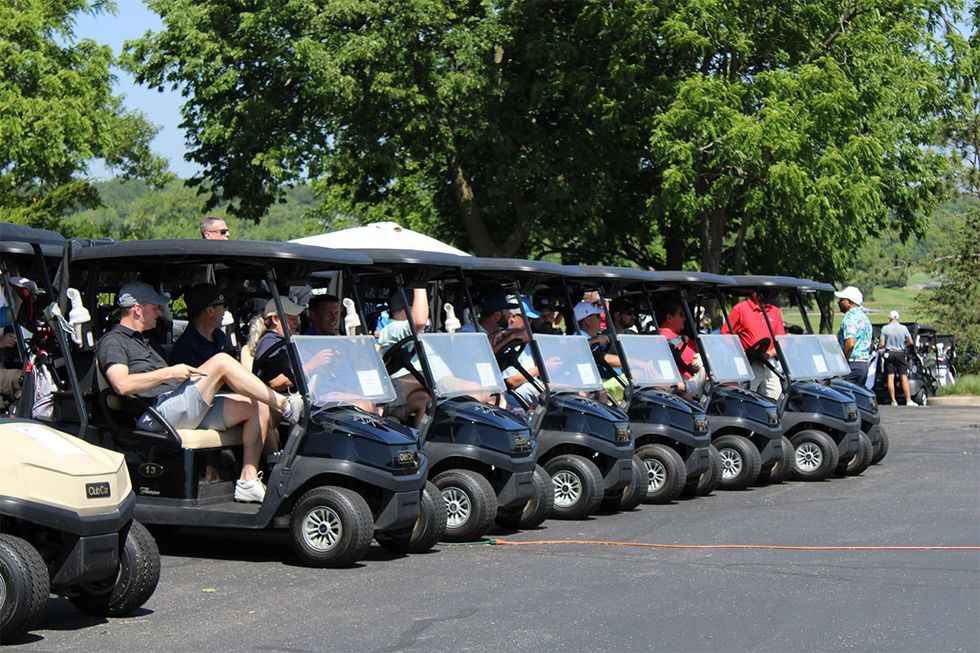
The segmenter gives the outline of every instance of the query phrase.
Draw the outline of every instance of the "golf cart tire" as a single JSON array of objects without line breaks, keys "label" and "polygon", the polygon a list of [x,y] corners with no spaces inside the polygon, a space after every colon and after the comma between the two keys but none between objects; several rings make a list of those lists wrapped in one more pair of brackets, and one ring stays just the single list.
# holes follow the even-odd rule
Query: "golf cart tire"
[{"label": "golf cart tire", "polygon": [[632,480],[625,488],[606,493],[601,507],[605,510],[612,511],[631,511],[638,507],[644,500],[646,496],[647,481],[648,477],[646,465],[635,454],[632,459]]},{"label": "golf cart tire", "polygon": [[920,407],[927,406],[928,404],[928,393],[925,387],[922,387],[914,394],[913,399]]},{"label": "golf cart tire", "polygon": [[863,431],[859,433],[860,444],[858,453],[853,456],[847,463],[839,462],[836,472],[838,476],[857,476],[861,474],[870,466],[874,451],[873,446],[869,438]]},{"label": "golf cart tire", "polygon": [[[647,481],[647,490],[642,502],[649,504],[667,504],[678,498],[684,490],[687,479],[684,461],[674,449],[662,444],[649,444],[639,447],[636,451],[636,457],[640,458]],[[658,487],[652,487],[656,478],[662,478]]]},{"label": "golf cart tire", "polygon": [[39,552],[28,542],[20,538],[8,535],[0,535],[0,582],[4,591],[0,593],[0,639],[3,644],[17,641],[37,624],[49,598],[50,590],[49,572]]},{"label": "golf cart tire", "polygon": [[71,602],[84,612],[98,616],[117,617],[131,614],[145,603],[152,595],[158,583],[160,574],[160,555],[156,542],[145,526],[134,520],[130,525],[121,554],[118,571],[113,577],[100,581],[80,585],[72,588]]},{"label": "golf cart tire", "polygon": [[889,448],[889,441],[887,433],[884,428],[877,424],[872,426],[869,430],[868,437],[874,442],[870,436],[876,429],[878,437],[877,441],[873,446],[873,455],[871,461],[872,466],[878,464],[887,455]]},{"label": "golf cart tire", "polygon": [[[719,452],[722,464],[722,477],[718,487],[725,490],[744,490],[755,484],[761,470],[761,456],[758,450],[748,438],[740,435],[728,434],[718,438],[713,443]],[[727,460],[728,465],[735,468],[735,474],[726,479],[724,473]]]},{"label": "golf cart tire", "polygon": [[781,458],[773,463],[767,468],[763,467],[757,480],[757,485],[774,484],[779,484],[787,480],[792,476],[795,460],[795,449],[792,443],[786,436],[782,436],[782,453]]},{"label": "golf cart tire", "polygon": [[720,483],[722,475],[722,466],[720,454],[713,444],[709,446],[709,468],[697,477],[687,479],[681,496],[688,497],[707,496],[714,492],[718,487]]},{"label": "golf cart tire", "polygon": [[[576,454],[563,454],[555,457],[545,463],[544,467],[551,478],[554,494],[554,508],[551,515],[556,519],[573,520],[583,519],[593,514],[600,508],[604,495],[604,481],[600,470],[591,460]],[[560,475],[564,479],[578,484],[578,492],[571,502],[562,495],[559,484],[555,477]]]},{"label": "golf cart tire", "polygon": [[514,530],[530,530],[538,527],[551,515],[554,505],[554,490],[551,478],[545,469],[539,465],[535,465],[532,480],[533,495],[521,510],[513,510],[506,512],[497,511],[496,524],[502,528]]},{"label": "golf cart tire", "polygon": [[380,533],[376,535],[376,539],[381,547],[390,552],[406,554],[411,553],[423,553],[429,551],[445,536],[446,524],[446,508],[445,501],[439,489],[431,482],[427,481],[421,493],[419,515],[413,527],[393,532]]},{"label": "golf cart tire", "polygon": [[[432,480],[440,491],[446,503],[447,523],[444,539],[450,542],[465,542],[479,540],[488,532],[496,517],[498,507],[496,494],[490,482],[482,475],[476,472],[464,469],[453,469],[441,473]],[[458,506],[459,511],[468,509],[457,501],[460,497],[469,503],[468,511],[464,515],[462,521],[457,523],[452,512],[454,500]]]},{"label": "golf cart tire", "polygon": [[[361,495],[347,488],[328,486],[312,488],[298,500],[291,513],[290,530],[294,550],[302,562],[308,566],[321,568],[350,566],[364,558],[370,547],[373,536],[374,524],[372,513],[367,503]],[[334,528],[334,542],[324,541],[326,533],[315,532],[318,525],[322,528]]]},{"label": "golf cart tire", "polygon": [[[817,430],[807,429],[796,433],[791,439],[796,451],[794,462],[793,475],[797,480],[806,481],[823,481],[836,469],[839,460],[837,445],[829,435]],[[811,461],[818,455],[815,466],[812,462],[806,464],[805,458]]]}]

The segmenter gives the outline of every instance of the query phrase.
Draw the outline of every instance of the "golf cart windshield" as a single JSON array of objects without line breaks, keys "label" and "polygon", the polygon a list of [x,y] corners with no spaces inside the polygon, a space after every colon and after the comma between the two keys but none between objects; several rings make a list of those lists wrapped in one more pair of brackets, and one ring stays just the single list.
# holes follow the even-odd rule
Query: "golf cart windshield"
[{"label": "golf cart windshield", "polygon": [[700,335],[699,340],[702,355],[708,362],[711,372],[712,380],[718,383],[729,382],[742,382],[754,379],[754,374],[742,348],[738,335]]},{"label": "golf cart windshield", "polygon": [[618,335],[618,341],[622,352],[626,357],[632,377],[633,384],[638,387],[661,386],[670,386],[678,384],[682,379],[672,355],[666,338],[658,335]]},{"label": "golf cart windshield", "polygon": [[555,391],[594,391],[602,388],[601,381],[587,338],[577,335],[566,336],[560,335],[535,335],[534,337],[545,365],[551,389]]},{"label": "golf cart windshield", "polygon": [[839,362],[829,360],[826,343],[822,340],[827,336],[809,335],[780,335],[777,339],[788,367],[791,378],[799,380],[811,380],[831,378],[840,375]]},{"label": "golf cart windshield", "polygon": [[376,348],[376,342],[372,336],[293,336],[292,340],[296,346],[314,405],[349,404],[356,402],[366,402],[382,404],[394,401],[396,394]]},{"label": "golf cart windshield", "polygon": [[505,391],[505,386],[488,340],[484,333],[426,333],[419,335],[436,385],[435,392],[441,397],[448,398],[458,396],[491,393],[501,393]]}]

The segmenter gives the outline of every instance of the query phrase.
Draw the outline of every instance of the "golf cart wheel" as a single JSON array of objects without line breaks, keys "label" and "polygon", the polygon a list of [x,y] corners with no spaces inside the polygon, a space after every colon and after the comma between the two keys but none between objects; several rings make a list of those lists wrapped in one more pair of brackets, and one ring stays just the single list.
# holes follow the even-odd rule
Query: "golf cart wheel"
[{"label": "golf cart wheel", "polygon": [[821,431],[813,430],[803,430],[794,435],[791,440],[795,448],[795,455],[793,476],[797,479],[804,481],[823,481],[836,469],[839,459],[839,454],[836,444],[831,437]]},{"label": "golf cart wheel", "polygon": [[496,522],[501,528],[517,530],[530,530],[538,527],[550,516],[554,506],[554,491],[551,479],[546,470],[539,465],[535,465],[532,479],[533,495],[521,510],[498,511]]},{"label": "golf cart wheel", "polygon": [[551,515],[557,519],[582,519],[596,512],[599,508],[604,497],[604,482],[601,472],[591,460],[577,454],[567,454],[558,456],[546,462],[544,466],[551,478],[554,494],[554,508]]},{"label": "golf cart wheel", "polygon": [[708,496],[717,489],[720,483],[722,475],[722,468],[720,454],[713,444],[709,446],[709,468],[700,475],[686,479],[684,488],[681,495],[687,497],[704,496]]},{"label": "golf cart wheel", "polygon": [[759,452],[749,439],[741,435],[729,434],[717,438],[713,443],[719,453],[722,466],[722,477],[719,486],[725,490],[743,490],[751,486],[757,479],[761,470],[761,457]]},{"label": "golf cart wheel", "polygon": [[839,461],[836,470],[836,476],[857,476],[864,472],[870,464],[872,459],[874,450],[870,440],[864,432],[860,432],[859,435],[860,440],[859,451],[846,463]]},{"label": "golf cart wheel", "polygon": [[314,488],[302,495],[293,508],[290,520],[290,531],[294,550],[304,564],[315,567],[338,567],[349,566],[362,559],[369,550],[374,530],[373,516],[367,503],[361,495],[347,488],[326,486]]},{"label": "golf cart wheel", "polygon": [[921,387],[913,396],[913,400],[920,406],[927,406],[928,402],[928,393],[925,387]]},{"label": "golf cart wheel", "polygon": [[642,503],[647,494],[648,478],[646,465],[635,454],[632,459],[631,472],[631,481],[624,489],[606,492],[602,505],[602,509],[610,511],[632,511]]},{"label": "golf cart wheel", "polygon": [[[878,464],[887,455],[889,448],[889,441],[886,430],[879,425],[873,425],[869,430],[868,436],[873,443],[873,453],[871,461],[872,465]],[[877,439],[871,436],[877,429]]]},{"label": "golf cart wheel", "polygon": [[0,642],[5,643],[16,641],[36,625],[47,602],[50,592],[49,572],[40,554],[31,544],[20,538],[8,535],[0,535]]},{"label": "golf cart wheel", "polygon": [[639,447],[636,451],[636,456],[641,459],[647,480],[646,492],[643,502],[650,504],[662,504],[669,503],[680,496],[684,489],[686,480],[686,470],[684,462],[680,455],[672,448],[661,444],[650,444]]},{"label": "golf cart wheel", "polygon": [[452,542],[477,541],[486,534],[496,518],[498,507],[496,493],[488,480],[481,474],[466,469],[455,469],[440,473],[432,481],[439,488],[446,504],[447,520],[445,539]]},{"label": "golf cart wheel", "polygon": [[419,515],[413,527],[396,531],[376,534],[376,538],[381,547],[389,551],[397,553],[424,553],[431,549],[445,536],[447,511],[442,494],[434,484],[427,481],[421,493]]},{"label": "golf cart wheel", "polygon": [[114,575],[106,579],[73,587],[70,599],[75,606],[87,613],[100,616],[124,616],[130,614],[143,605],[153,593],[159,580],[160,572],[160,554],[154,538],[142,524],[134,520],[130,525],[123,548],[120,554],[119,567]]},{"label": "golf cart wheel", "polygon": [[795,460],[795,449],[791,441],[783,435],[781,441],[782,453],[781,458],[773,463],[767,468],[763,468],[757,480],[757,485],[772,484],[778,484],[790,478],[793,472]]}]

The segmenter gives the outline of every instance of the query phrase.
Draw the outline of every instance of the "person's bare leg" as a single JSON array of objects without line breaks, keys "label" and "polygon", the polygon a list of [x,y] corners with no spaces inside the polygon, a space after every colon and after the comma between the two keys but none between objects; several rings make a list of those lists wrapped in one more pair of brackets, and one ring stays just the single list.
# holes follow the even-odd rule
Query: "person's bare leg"
[{"label": "person's bare leg", "polygon": [[887,384],[891,401],[892,404],[896,403],[895,382],[895,376],[893,373],[887,375]]},{"label": "person's bare leg", "polygon": [[244,369],[239,362],[226,354],[222,353],[214,356],[197,368],[207,375],[200,378],[194,382],[199,391],[206,401],[211,402],[220,388],[225,384],[231,387],[233,391],[250,399],[257,400],[280,412],[284,410],[286,403],[286,397],[272,390],[257,377]]},{"label": "person's bare leg", "polygon": [[912,401],[909,382],[908,375],[901,375],[901,382],[904,394],[905,394],[906,402],[908,405],[908,402]]},{"label": "person's bare leg", "polygon": [[422,389],[417,389],[410,394],[406,399],[405,406],[405,415],[415,414],[414,424],[416,427],[420,425],[425,415],[426,408],[429,398],[428,392]]},{"label": "person's bare leg", "polygon": [[[228,394],[225,398],[223,414],[227,427],[241,425],[243,441],[243,462],[240,480],[249,481],[256,479],[266,436],[268,432],[268,408],[260,405],[257,400]],[[265,420],[260,416],[264,410]]]}]

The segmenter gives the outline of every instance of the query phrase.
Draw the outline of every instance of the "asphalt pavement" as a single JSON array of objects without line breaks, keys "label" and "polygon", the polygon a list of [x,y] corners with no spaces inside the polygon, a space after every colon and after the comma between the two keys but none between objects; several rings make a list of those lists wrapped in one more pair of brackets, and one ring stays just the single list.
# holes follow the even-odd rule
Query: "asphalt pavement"
[{"label": "asphalt pavement", "polygon": [[[162,542],[163,570],[158,590],[138,616],[109,620],[85,616],[64,599],[51,599],[43,622],[24,643],[4,648],[14,651],[247,651],[287,653],[433,651],[633,651],[926,652],[980,651],[980,482],[980,408],[883,407],[883,422],[892,440],[886,459],[860,476],[817,483],[792,482],[601,516],[581,522],[547,522],[536,531],[494,534],[494,538],[527,545],[441,545],[428,554],[397,558],[374,546],[368,559],[351,570],[316,570],[299,566],[284,535],[181,532]],[[598,542],[696,547],[615,546]],[[746,548],[699,548],[707,545],[753,545]],[[942,547],[928,550],[875,547]],[[851,551],[818,547],[861,547]],[[800,549],[766,549],[776,544]]]}]

